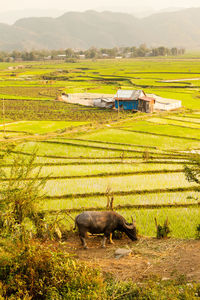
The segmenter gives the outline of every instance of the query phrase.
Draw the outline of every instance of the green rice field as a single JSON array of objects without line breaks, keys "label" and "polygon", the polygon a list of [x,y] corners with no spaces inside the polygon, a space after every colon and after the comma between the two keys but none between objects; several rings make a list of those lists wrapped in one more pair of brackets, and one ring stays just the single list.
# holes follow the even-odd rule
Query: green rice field
[{"label": "green rice field", "polygon": [[[136,221],[140,235],[155,236],[155,217],[162,223],[168,217],[170,224],[172,237],[184,239],[195,238],[196,225],[200,224],[199,187],[196,183],[187,181],[184,172],[184,164],[190,165],[190,152],[200,153],[200,79],[200,60],[180,59],[169,59],[146,59],[81,61],[76,63],[54,62],[50,63],[38,62],[24,63],[24,68],[16,70],[7,70],[11,64],[0,63],[0,107],[5,104],[5,116],[0,108],[0,142],[13,145],[12,151],[4,163],[4,169],[8,175],[13,156],[20,155],[26,159],[36,150],[35,169],[27,180],[31,179],[41,166],[41,178],[48,176],[46,187],[40,192],[45,193],[45,197],[38,208],[53,217],[55,213],[69,211],[73,217],[82,210],[93,209],[106,209],[107,198],[113,196],[115,209],[129,220],[132,214]],[[142,113],[136,113],[102,109],[54,101],[62,92],[69,93],[91,93],[114,94],[118,88],[125,89],[142,89],[147,93],[152,93],[162,97],[181,100],[183,106],[180,110],[168,112],[156,112],[150,115]],[[4,129],[4,118],[6,124]]]}]

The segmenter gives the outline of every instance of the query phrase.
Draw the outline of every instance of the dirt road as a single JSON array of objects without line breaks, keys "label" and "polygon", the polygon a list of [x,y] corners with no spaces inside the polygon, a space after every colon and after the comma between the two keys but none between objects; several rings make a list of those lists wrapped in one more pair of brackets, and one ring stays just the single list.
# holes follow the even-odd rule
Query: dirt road
[{"label": "dirt road", "polygon": [[93,106],[93,100],[99,98],[111,98],[115,96],[111,94],[107,94],[89,93],[75,93],[73,94],[69,94],[68,96],[62,95],[62,100],[69,103],[78,104],[86,106]]},{"label": "dirt road", "polygon": [[[124,280],[130,279],[134,281],[139,281],[153,274],[159,275],[162,279],[173,278],[182,275],[186,276],[188,280],[200,280],[200,240],[189,240],[191,241],[171,239],[158,240],[154,238],[142,238],[137,242],[133,242],[125,237],[121,240],[115,240],[115,245],[108,245],[105,250],[100,247],[101,238],[92,236],[88,238],[88,246],[91,247],[87,250],[82,249],[78,235],[72,235],[64,245],[66,251],[74,254],[79,259],[92,266],[101,268],[103,272],[111,272],[117,279]],[[124,248],[124,247],[132,250],[132,254],[123,258],[117,259],[115,258],[114,253],[117,248]]]}]

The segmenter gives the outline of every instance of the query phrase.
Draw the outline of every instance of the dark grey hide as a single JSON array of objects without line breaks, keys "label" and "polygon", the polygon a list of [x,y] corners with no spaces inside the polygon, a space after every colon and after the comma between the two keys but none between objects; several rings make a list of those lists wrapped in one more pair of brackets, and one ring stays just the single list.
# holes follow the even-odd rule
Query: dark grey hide
[{"label": "dark grey hide", "polygon": [[79,236],[81,240],[83,247],[87,250],[87,245],[85,239],[87,232],[94,234],[104,234],[102,245],[103,249],[105,246],[106,240],[108,237],[112,244],[112,233],[116,230],[123,232],[125,232],[128,237],[133,241],[137,240],[137,235],[134,220],[131,224],[126,222],[126,221],[122,216],[115,212],[111,211],[104,211],[100,212],[96,211],[86,211],[76,216],[75,221],[75,227],[77,226],[79,230]]}]

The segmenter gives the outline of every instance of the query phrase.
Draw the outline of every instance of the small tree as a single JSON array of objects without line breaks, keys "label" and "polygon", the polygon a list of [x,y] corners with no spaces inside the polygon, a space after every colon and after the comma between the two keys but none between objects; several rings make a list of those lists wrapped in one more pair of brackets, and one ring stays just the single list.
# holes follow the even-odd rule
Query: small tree
[{"label": "small tree", "polygon": [[24,223],[25,219],[28,218],[34,221],[36,219],[36,215],[38,215],[38,203],[44,198],[44,194],[41,191],[45,184],[48,177],[41,177],[41,167],[37,167],[35,164],[36,154],[35,150],[28,159],[21,155],[14,155],[12,158],[12,163],[10,168],[5,168],[2,163],[5,163],[3,158],[1,159],[0,170],[0,175],[1,179],[0,184],[0,194],[1,216],[1,221],[2,225],[9,233],[15,231],[17,227],[19,229],[21,239],[23,239],[25,234]]}]

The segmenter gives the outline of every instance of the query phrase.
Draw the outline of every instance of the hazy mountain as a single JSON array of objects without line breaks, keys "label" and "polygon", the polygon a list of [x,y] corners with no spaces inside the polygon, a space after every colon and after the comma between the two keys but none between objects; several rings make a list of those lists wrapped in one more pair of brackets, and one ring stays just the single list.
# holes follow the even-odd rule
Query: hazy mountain
[{"label": "hazy mountain", "polygon": [[51,9],[26,9],[22,10],[15,10],[7,11],[0,13],[0,23],[13,24],[18,20],[22,18],[37,17],[57,17],[64,13],[64,11],[63,10]]},{"label": "hazy mountain", "polygon": [[170,12],[174,12],[186,9],[183,7],[168,7],[163,9],[162,9],[158,11],[157,12],[157,13]]},{"label": "hazy mountain", "polygon": [[79,12],[69,12],[57,18],[47,17],[35,18],[26,18],[18,20],[13,26],[0,24],[0,50],[27,49],[25,50],[38,49],[53,49],[80,48],[88,48],[92,46],[99,47],[107,47],[135,45],[137,46],[144,42],[149,46],[158,46],[162,45],[172,47],[200,48],[200,8],[192,8],[175,12],[159,13],[153,15],[142,19],[137,18],[130,14],[123,13],[103,12],[87,11],[83,13]]},{"label": "hazy mountain", "polygon": [[148,44],[155,45],[178,46],[180,47],[183,46],[187,48],[200,48],[200,8],[191,8],[185,9],[180,11],[156,14],[142,20],[142,24],[143,28],[148,28],[148,35],[146,35],[146,43]]},{"label": "hazy mountain", "polygon": [[134,16],[138,18],[141,18],[146,17],[153,14],[158,12],[158,10],[149,6],[142,7],[134,6],[134,4],[130,6],[124,5],[114,5],[110,6],[106,5],[98,6],[95,10],[99,12],[106,11],[119,12],[132,14]]}]

